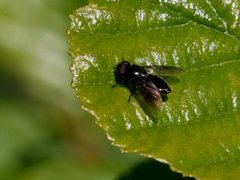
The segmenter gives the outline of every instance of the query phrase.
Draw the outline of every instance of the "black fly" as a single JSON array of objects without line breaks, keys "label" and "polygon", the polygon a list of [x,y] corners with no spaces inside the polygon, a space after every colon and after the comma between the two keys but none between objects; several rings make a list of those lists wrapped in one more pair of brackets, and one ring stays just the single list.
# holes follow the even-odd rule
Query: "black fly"
[{"label": "black fly", "polygon": [[117,65],[115,69],[115,75],[116,85],[112,86],[122,85],[126,87],[130,90],[131,93],[128,100],[129,102],[131,97],[138,89],[142,95],[147,102],[153,105],[158,108],[160,108],[162,103],[162,97],[165,96],[171,92],[171,89],[167,83],[163,78],[165,76],[182,71],[182,69],[178,67],[168,66],[161,66],[157,65],[149,66],[140,66],[133,64],[129,64],[131,63],[127,61],[123,61]]}]

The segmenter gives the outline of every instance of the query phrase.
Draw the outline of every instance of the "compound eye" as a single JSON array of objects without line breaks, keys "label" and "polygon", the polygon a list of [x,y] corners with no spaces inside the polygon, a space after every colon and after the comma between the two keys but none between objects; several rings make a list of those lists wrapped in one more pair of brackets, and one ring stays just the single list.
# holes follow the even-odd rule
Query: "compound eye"
[{"label": "compound eye", "polygon": [[120,64],[118,68],[119,70],[119,72],[122,76],[124,74],[127,68],[127,66],[130,64],[128,62],[124,62]]}]

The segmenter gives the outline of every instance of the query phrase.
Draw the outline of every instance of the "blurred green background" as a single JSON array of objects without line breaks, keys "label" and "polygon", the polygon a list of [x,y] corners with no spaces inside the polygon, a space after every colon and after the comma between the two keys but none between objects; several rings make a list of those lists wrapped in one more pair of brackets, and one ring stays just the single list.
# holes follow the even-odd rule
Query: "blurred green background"
[{"label": "blurred green background", "polygon": [[79,7],[88,3],[83,0],[24,0],[18,1],[0,0],[0,82],[1,86],[0,91],[0,179],[6,180],[11,179],[51,180],[55,179],[62,180],[69,179],[73,180],[78,179],[115,179],[121,174],[125,172],[132,166],[143,159],[136,155],[121,153],[119,149],[113,146],[106,139],[103,131],[95,125],[93,117],[81,109],[80,104],[75,97],[75,92],[70,86],[72,75],[69,69],[72,59],[67,53],[68,48],[66,31],[69,25],[69,14]]}]

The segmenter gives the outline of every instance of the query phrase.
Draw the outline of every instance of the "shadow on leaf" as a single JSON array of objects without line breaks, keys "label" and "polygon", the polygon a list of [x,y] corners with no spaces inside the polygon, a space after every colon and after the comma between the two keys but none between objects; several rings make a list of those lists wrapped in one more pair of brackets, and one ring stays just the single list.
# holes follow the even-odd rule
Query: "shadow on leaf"
[{"label": "shadow on leaf", "polygon": [[163,179],[165,180],[169,179],[174,180],[193,180],[196,178],[188,177],[183,177],[182,174],[175,172],[174,172],[170,169],[169,165],[156,161],[152,160],[144,162],[143,162],[137,165],[130,170],[131,171],[121,175],[120,176],[117,180],[159,180]]}]

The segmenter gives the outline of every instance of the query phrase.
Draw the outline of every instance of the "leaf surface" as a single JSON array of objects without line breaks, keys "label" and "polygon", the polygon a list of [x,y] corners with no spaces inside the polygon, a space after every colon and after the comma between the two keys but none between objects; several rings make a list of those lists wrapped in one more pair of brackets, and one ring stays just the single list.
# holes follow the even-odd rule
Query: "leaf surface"
[{"label": "leaf surface", "polygon": [[[70,53],[74,59],[71,69],[74,75],[72,84],[83,107],[96,116],[98,125],[105,129],[109,138],[116,145],[126,152],[136,152],[170,164],[172,168],[184,174],[201,178],[233,178],[240,177],[239,169],[240,149],[240,114],[239,110],[240,88],[240,36],[238,15],[240,11],[239,1],[227,1],[217,2],[212,0],[178,1],[155,0],[151,1],[139,0],[134,1],[126,0],[92,0],[90,4],[75,11],[71,16],[71,25],[68,31],[70,47]],[[158,65],[179,66],[185,70],[176,77],[181,81],[170,85],[173,90],[164,103],[161,111],[155,111],[146,107],[142,101],[136,96],[128,104],[129,90],[123,87],[111,88],[115,83],[113,69],[123,58],[133,63],[140,65]]]}]

